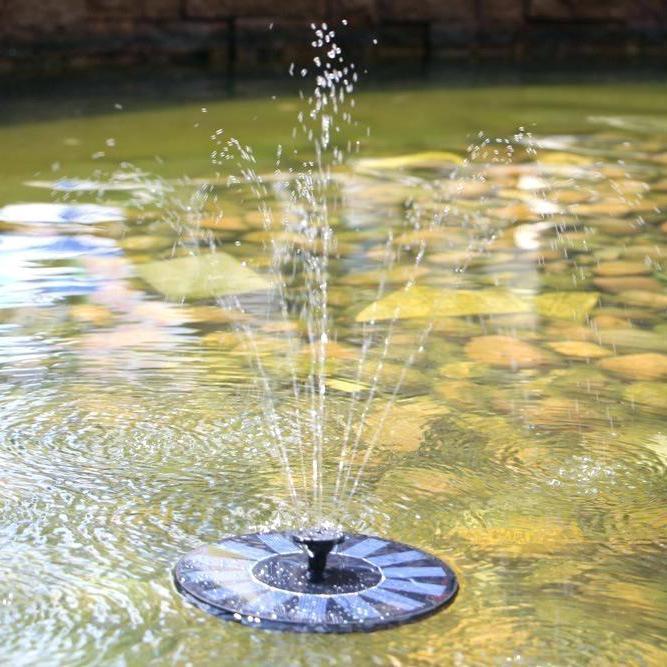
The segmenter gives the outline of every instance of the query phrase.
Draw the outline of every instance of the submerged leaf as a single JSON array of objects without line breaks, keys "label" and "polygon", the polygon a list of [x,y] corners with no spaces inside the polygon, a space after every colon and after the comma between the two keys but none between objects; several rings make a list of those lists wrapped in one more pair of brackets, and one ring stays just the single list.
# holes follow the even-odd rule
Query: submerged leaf
[{"label": "submerged leaf", "polygon": [[206,255],[181,257],[167,260],[151,262],[137,266],[137,274],[154,289],[171,299],[190,299],[194,300],[227,295],[233,295],[266,290],[271,287],[271,282],[226,253],[218,252]]},{"label": "submerged leaf", "polygon": [[413,286],[413,287],[394,292],[363,309],[356,317],[356,322],[366,322],[374,320],[400,319],[434,317],[449,317],[492,314],[505,314],[530,311],[529,305],[516,295],[507,290],[499,289],[468,290],[439,289],[423,286]]}]

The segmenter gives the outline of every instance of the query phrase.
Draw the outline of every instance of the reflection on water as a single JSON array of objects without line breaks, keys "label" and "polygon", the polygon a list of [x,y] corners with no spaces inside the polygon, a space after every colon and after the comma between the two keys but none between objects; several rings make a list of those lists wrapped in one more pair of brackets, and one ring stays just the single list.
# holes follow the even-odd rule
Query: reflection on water
[{"label": "reflection on water", "polygon": [[[377,448],[367,465],[351,524],[431,550],[455,566],[463,589],[452,609],[417,624],[366,637],[296,637],[223,625],[186,605],[171,587],[169,569],[180,554],[205,541],[267,527],[284,509],[287,494],[281,469],[265,452],[260,399],[251,381],[247,351],[234,326],[238,314],[215,306],[188,256],[181,245],[215,242],[238,262],[224,266],[266,271],[268,234],[254,204],[220,180],[203,183],[216,197],[197,198],[198,183],[171,183],[187,206],[169,214],[155,203],[167,186],[126,172],[126,178],[51,180],[21,174],[20,196],[0,201],[0,388],[2,419],[0,457],[0,659],[9,664],[391,664],[664,664],[664,583],[667,350],[665,275],[667,182],[667,133],[656,117],[596,116],[585,134],[543,136],[538,154],[518,146],[511,164],[484,154],[484,178],[451,176],[465,151],[412,153],[399,135],[391,137],[393,156],[361,160],[337,174],[336,249],[330,259],[330,308],[338,338],[328,343],[331,412],[345,414],[351,393],[363,398],[373,379],[356,373],[363,326],[376,327],[399,310],[381,387],[367,418],[381,429]],[[285,370],[285,324],[265,320],[255,335],[267,373],[278,379]],[[427,320],[434,322],[427,345],[403,379],[394,410],[382,426],[381,413]],[[412,229],[406,210],[440,211],[447,210],[437,228]],[[471,257],[466,223],[473,218],[489,232]],[[387,275],[383,268],[388,251],[396,261]],[[377,299],[377,281],[387,280],[383,298]],[[415,253],[425,251],[415,275]],[[305,356],[308,340],[296,331]],[[326,424],[333,438],[341,424]],[[164,300],[174,283],[181,291]],[[280,396],[289,415],[290,396]]]}]

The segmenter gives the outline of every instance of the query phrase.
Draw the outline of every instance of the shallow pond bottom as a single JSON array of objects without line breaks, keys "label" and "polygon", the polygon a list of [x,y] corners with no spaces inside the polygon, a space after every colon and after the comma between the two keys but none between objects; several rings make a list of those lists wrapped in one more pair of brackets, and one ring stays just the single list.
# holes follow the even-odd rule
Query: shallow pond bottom
[{"label": "shallow pond bottom", "polygon": [[455,573],[440,559],[408,545],[368,535],[341,535],[340,539],[327,540],[324,555],[317,550],[326,542],[284,532],[250,534],[227,538],[218,543],[200,547],[181,558],[176,565],[174,575],[176,586],[184,597],[201,609],[215,616],[260,628],[298,632],[337,633],[373,631],[413,621],[431,614],[451,603],[459,589]]}]

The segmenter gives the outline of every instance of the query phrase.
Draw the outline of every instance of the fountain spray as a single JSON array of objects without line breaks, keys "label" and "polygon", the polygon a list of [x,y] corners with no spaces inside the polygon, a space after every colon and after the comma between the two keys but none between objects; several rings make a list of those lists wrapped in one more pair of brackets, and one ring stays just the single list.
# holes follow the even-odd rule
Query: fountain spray
[{"label": "fountain spray", "polygon": [[[173,572],[177,588],[189,601],[210,614],[256,627],[297,632],[340,633],[378,630],[422,618],[448,605],[459,590],[454,571],[438,558],[411,546],[374,536],[347,533],[327,526],[323,504],[323,469],[324,427],[327,406],[326,351],[330,333],[327,309],[327,260],[333,239],[326,196],[332,181],[331,166],[343,162],[343,150],[334,143],[338,117],[349,124],[351,116],[341,108],[357,77],[354,66],[344,66],[334,32],[325,24],[314,27],[313,47],[323,52],[312,60],[319,70],[314,94],[309,99],[309,113],[299,115],[300,128],[314,145],[315,160],[304,163],[304,169],[281,185],[282,193],[287,193],[295,213],[292,234],[301,234],[308,243],[299,249],[307,297],[304,317],[313,358],[304,396],[309,404],[308,417],[302,426],[298,410],[295,416],[305,492],[311,487],[304,503],[298,496],[288,454],[262,364],[257,360],[266,406],[267,429],[278,446],[276,458],[285,468],[290,494],[306,516],[314,517],[314,527],[296,531],[256,533],[229,537],[215,544],[202,546],[180,559]],[[354,455],[360,443],[363,420],[357,438],[348,446],[352,416],[350,412],[333,498],[343,512],[349,502],[343,492],[355,493],[358,477],[351,481],[344,454]],[[230,148],[246,159],[242,171],[256,193],[265,193],[265,184],[254,171],[251,150],[232,139],[216,158],[229,159]],[[294,262],[294,254],[274,244],[272,261],[281,310],[285,319],[289,310],[280,269],[284,261]],[[309,430],[312,442],[312,467],[309,475],[304,462],[301,430]],[[268,231],[272,225],[271,212],[263,203],[260,208]],[[300,398],[302,391],[293,369],[292,380],[295,400]],[[382,367],[381,359],[368,401],[372,399]],[[251,330],[246,332],[251,348],[255,348]],[[238,300],[220,305],[240,308]],[[372,450],[369,445],[359,475]],[[382,360],[387,352],[386,338]]]}]

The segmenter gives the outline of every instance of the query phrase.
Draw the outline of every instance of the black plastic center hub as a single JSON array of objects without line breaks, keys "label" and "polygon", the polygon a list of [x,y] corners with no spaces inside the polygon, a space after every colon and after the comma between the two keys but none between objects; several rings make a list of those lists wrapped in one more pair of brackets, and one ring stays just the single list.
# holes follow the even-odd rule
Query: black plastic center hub
[{"label": "black plastic center hub", "polygon": [[313,529],[294,534],[292,538],[295,544],[299,545],[306,553],[308,557],[307,574],[311,583],[323,583],[325,580],[325,572],[327,564],[327,558],[334,547],[340,544],[345,540],[345,536],[342,532],[325,529]]},{"label": "black plastic center hub", "polygon": [[361,559],[335,554],[330,555],[321,580],[313,581],[305,559],[301,553],[290,555],[277,555],[261,561],[254,565],[251,572],[256,579],[274,588],[295,593],[324,594],[342,594],[358,592],[376,586],[382,579],[382,574],[379,568]]}]

